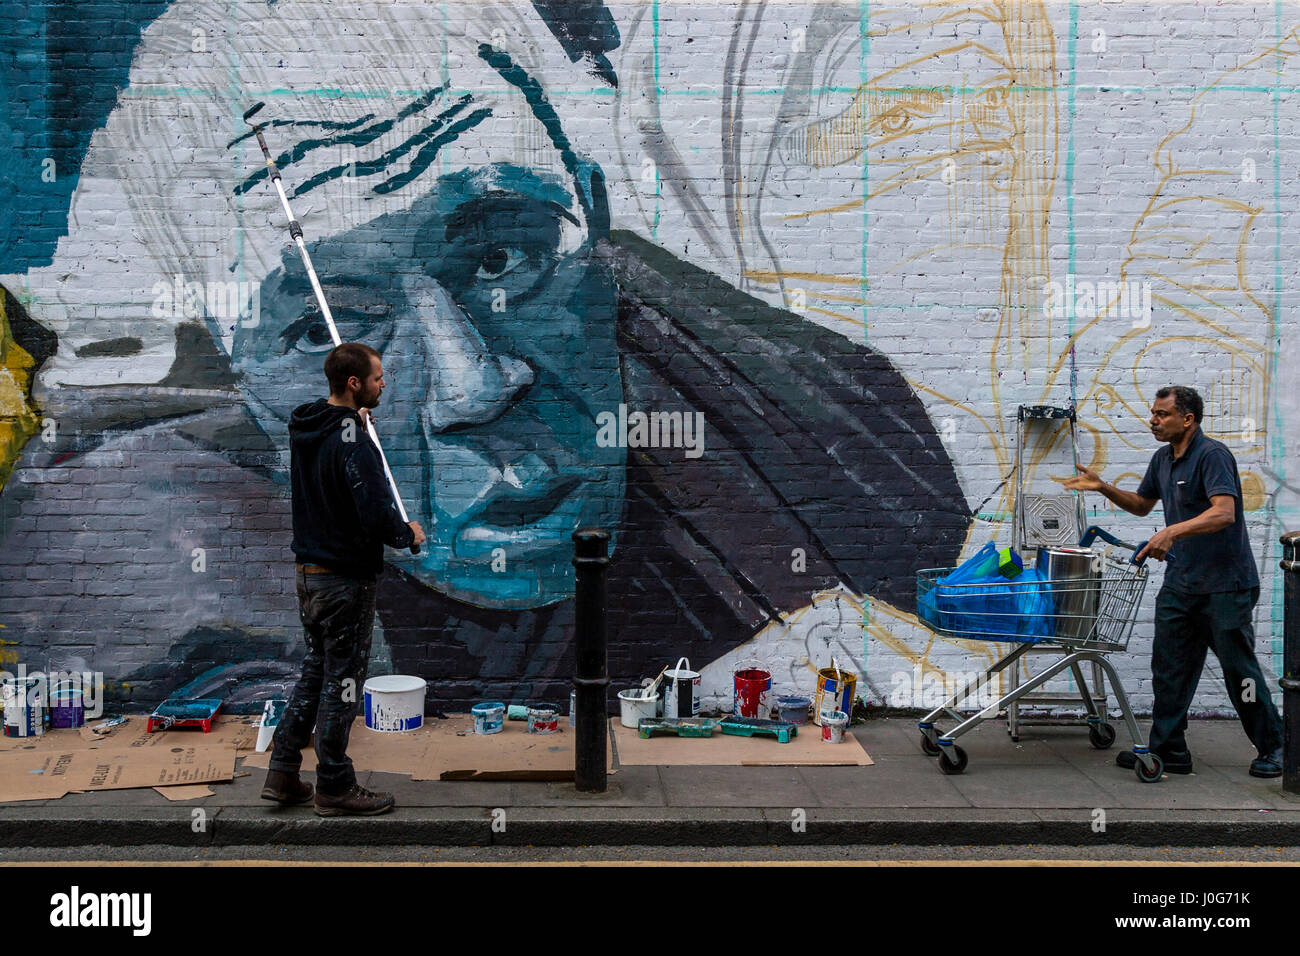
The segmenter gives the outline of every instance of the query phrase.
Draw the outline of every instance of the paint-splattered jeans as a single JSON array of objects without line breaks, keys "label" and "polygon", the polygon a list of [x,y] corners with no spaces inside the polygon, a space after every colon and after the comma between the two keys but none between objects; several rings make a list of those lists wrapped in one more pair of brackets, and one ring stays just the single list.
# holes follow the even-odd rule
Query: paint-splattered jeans
[{"label": "paint-splattered jeans", "polygon": [[297,592],[308,651],[302,666],[302,673],[275,734],[270,769],[295,774],[301,769],[302,749],[309,743],[314,728],[317,763],[317,790],[326,795],[342,795],[356,784],[355,772],[346,751],[353,722],[357,715],[368,665],[375,615],[377,584],[334,574],[310,574],[297,570]]}]

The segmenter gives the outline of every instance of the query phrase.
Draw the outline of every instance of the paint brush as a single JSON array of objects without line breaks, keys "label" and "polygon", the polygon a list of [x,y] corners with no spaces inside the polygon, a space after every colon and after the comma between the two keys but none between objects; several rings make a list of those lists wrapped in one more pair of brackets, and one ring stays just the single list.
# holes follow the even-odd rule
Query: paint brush
[{"label": "paint brush", "polygon": [[641,699],[646,700],[653,699],[656,695],[657,689],[668,669],[668,664],[664,667],[652,682],[643,689]]}]

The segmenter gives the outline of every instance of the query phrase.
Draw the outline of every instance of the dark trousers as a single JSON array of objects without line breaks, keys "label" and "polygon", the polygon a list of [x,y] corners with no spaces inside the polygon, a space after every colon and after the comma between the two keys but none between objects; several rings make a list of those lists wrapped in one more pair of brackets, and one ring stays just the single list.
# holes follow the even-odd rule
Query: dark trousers
[{"label": "dark trousers", "polygon": [[1157,599],[1152,666],[1154,702],[1148,749],[1161,755],[1186,751],[1187,715],[1199,682],[1208,649],[1213,651],[1220,662],[1228,692],[1246,732],[1260,754],[1268,754],[1282,746],[1282,724],[1254,652],[1252,612],[1259,595],[1259,587],[1209,594],[1195,594],[1162,587]]},{"label": "dark trousers", "polygon": [[274,747],[269,769],[296,774],[301,769],[301,751],[309,742],[314,728],[318,791],[333,796],[345,793],[357,783],[352,763],[346,754],[350,731],[359,708],[368,665],[375,615],[376,583],[331,574],[310,574],[297,570],[297,592],[308,651],[300,676],[273,739]]}]

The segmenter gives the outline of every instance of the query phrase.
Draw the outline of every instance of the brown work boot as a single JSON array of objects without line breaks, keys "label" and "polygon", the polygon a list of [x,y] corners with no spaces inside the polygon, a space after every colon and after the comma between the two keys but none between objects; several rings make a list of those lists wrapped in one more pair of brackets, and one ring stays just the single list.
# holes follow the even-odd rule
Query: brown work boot
[{"label": "brown work boot", "polygon": [[261,795],[263,799],[275,801],[285,805],[295,805],[309,802],[315,794],[312,784],[301,781],[298,774],[271,770],[267,775]]},{"label": "brown work boot", "polygon": [[321,816],[361,815],[375,815],[385,813],[393,808],[395,802],[392,793],[377,793],[370,791],[359,785],[354,785],[350,790],[340,795],[328,795],[317,792],[315,798],[315,813]]}]

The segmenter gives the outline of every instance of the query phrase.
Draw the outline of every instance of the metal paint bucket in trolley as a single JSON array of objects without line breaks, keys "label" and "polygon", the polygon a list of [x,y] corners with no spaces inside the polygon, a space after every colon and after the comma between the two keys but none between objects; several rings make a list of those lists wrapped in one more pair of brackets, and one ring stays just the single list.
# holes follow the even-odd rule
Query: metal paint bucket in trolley
[{"label": "metal paint bucket in trolley", "polygon": [[44,704],[40,679],[35,677],[10,677],[0,682],[0,701],[3,705],[4,735],[11,737],[29,737],[43,734],[45,730],[44,721]]},{"label": "metal paint bucket in trolley", "polygon": [[838,711],[851,715],[856,688],[857,675],[839,668],[837,662],[833,657],[831,667],[819,669],[813,710],[815,724],[821,725],[821,715],[823,711]]},{"label": "metal paint bucket in trolley", "polygon": [[664,701],[663,714],[664,718],[685,718],[698,717],[700,710],[700,696],[701,674],[691,670],[689,660],[685,657],[680,657],[675,667],[668,669],[663,676]]},{"label": "metal paint bucket in trolley", "polygon": [[738,661],[733,672],[733,711],[736,715],[747,718],[768,718],[771,710],[770,696],[772,681],[772,672],[770,666],[757,659],[743,659]]},{"label": "metal paint bucket in trolley", "polygon": [[51,691],[50,710],[50,721],[52,729],[81,728],[85,724],[84,695],[82,687],[74,681],[64,681],[56,685]]}]

